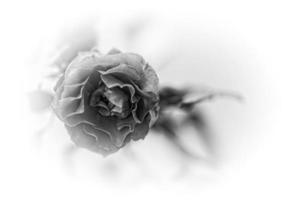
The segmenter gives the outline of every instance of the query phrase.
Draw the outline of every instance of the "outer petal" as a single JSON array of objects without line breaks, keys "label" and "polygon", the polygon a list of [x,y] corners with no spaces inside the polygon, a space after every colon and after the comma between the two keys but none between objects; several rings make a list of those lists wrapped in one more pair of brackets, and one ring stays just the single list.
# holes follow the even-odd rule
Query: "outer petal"
[{"label": "outer petal", "polygon": [[122,147],[123,144],[126,137],[129,133],[127,129],[123,129],[119,130],[117,126],[117,119],[114,117],[105,117],[101,116],[98,112],[91,108],[87,107],[84,112],[84,113],[72,116],[65,120],[66,125],[70,127],[75,127],[81,124],[89,124],[98,129],[104,132],[108,135],[110,136],[111,143],[117,147]]},{"label": "outer petal", "polygon": [[103,74],[116,76],[121,79],[125,79],[133,81],[136,84],[145,92],[151,92],[157,94],[158,94],[158,83],[159,85],[158,77],[152,67],[144,62],[139,64],[141,65],[129,65],[125,63],[122,63],[119,65],[110,69],[109,69],[105,72]]},{"label": "outer petal", "polygon": [[134,132],[130,135],[131,139],[135,140],[135,141],[140,139],[144,139],[147,134],[149,130],[149,125],[151,118],[148,114],[145,118],[145,119],[142,123],[137,125],[135,128]]},{"label": "outer petal", "polygon": [[104,71],[108,74],[114,73],[117,74],[122,74],[126,76],[130,79],[134,81],[140,86],[143,91],[149,92],[158,93],[158,77],[152,67],[146,63],[144,59],[140,55],[132,53],[118,53],[118,51],[112,51],[111,54],[105,55],[100,54],[98,51],[88,52],[82,53],[75,58],[70,64],[67,69],[65,73],[65,79],[69,77],[72,71],[77,71],[78,74],[73,75],[72,74],[72,79],[78,76],[83,73],[89,73],[81,71],[83,70],[91,72],[94,69]]},{"label": "outer petal", "polygon": [[87,124],[81,124],[75,127],[70,127],[66,126],[67,129],[73,142],[79,146],[82,147],[86,148],[92,151],[100,153],[104,155],[106,155],[110,153],[112,153],[118,150],[118,148],[112,144],[108,135],[104,132],[100,130],[93,128],[91,125]]}]

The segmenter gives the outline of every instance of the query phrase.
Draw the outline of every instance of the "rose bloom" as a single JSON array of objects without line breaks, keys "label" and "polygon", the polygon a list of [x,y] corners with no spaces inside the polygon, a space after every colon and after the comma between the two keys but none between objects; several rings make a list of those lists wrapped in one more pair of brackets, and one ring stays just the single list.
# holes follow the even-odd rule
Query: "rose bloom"
[{"label": "rose bloom", "polygon": [[158,92],[158,78],[152,67],[146,63],[144,59],[139,55],[131,53],[121,53],[119,50],[113,49],[108,54],[104,55],[95,50],[81,53],[69,64],[63,75],[59,80],[55,88],[55,96],[52,106],[54,111],[61,121],[63,121],[68,132],[75,144],[101,154],[106,155],[117,151],[130,141],[135,140],[143,139],[157,119],[159,108],[158,103],[159,99]]}]

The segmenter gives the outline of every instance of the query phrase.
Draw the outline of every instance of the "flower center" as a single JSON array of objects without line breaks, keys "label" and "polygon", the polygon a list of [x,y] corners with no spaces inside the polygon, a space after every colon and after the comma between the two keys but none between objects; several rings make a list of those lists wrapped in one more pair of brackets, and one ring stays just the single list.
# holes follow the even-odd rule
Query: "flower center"
[{"label": "flower center", "polygon": [[95,107],[96,107],[99,113],[103,116],[116,116],[120,118],[124,118],[128,116],[129,112],[129,101],[128,96],[120,87],[108,88],[104,85],[100,85],[92,94],[90,100],[90,106]]}]

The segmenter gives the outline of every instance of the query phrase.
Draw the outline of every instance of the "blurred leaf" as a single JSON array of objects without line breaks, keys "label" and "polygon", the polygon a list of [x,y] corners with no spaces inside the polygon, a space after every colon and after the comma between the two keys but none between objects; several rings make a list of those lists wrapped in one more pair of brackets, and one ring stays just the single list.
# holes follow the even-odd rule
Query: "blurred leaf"
[{"label": "blurred leaf", "polygon": [[240,101],[243,99],[241,95],[235,93],[224,91],[218,91],[210,90],[212,91],[206,91],[201,93],[203,94],[198,94],[201,96],[197,98],[197,99],[189,101],[185,100],[185,99],[180,103],[179,107],[183,109],[188,111],[192,109],[196,104],[201,103],[203,102],[212,100],[218,97],[218,98],[221,97],[231,98]]},{"label": "blurred leaf", "polygon": [[[177,89],[170,87],[164,87],[159,90],[161,112],[162,111],[171,107],[177,107],[178,109],[182,109],[186,111],[190,111],[195,105],[203,102],[212,100],[218,97],[222,97],[231,98],[239,101],[243,100],[242,96],[238,94],[232,92],[219,90],[206,89],[200,90],[195,90],[191,87],[187,88]],[[190,96],[197,96],[196,98],[192,99],[191,100]]]},{"label": "blurred leaf", "polygon": [[49,92],[41,90],[37,90],[29,93],[29,103],[30,107],[33,112],[41,112],[46,110],[49,108],[53,98],[53,95]]}]

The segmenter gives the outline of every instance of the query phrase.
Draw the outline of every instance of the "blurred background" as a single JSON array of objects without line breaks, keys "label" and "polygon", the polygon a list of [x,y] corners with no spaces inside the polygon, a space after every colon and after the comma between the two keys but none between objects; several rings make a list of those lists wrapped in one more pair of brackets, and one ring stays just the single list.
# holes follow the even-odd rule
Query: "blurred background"
[{"label": "blurred background", "polygon": [[[300,166],[299,155],[299,129],[297,125],[299,70],[299,6],[296,1],[231,1],[186,1],[182,2],[170,1],[104,1],[50,1],[46,2],[34,1],[4,3],[2,7],[1,21],[3,25],[1,54],[3,58],[1,85],[2,91],[2,113],[1,120],[3,124],[1,134],[1,182],[3,199],[17,199],[26,197],[31,199],[102,198],[108,199],[163,198],[247,199],[280,198],[297,199],[300,174],[298,170]],[[132,143],[121,151],[106,158],[88,151],[74,148],[62,124],[47,111],[39,111],[45,106],[28,100],[40,98],[39,94],[31,91],[44,91],[42,97],[45,102],[51,100],[51,90],[56,80],[48,75],[57,73],[57,68],[51,67],[57,62],[66,62],[74,55],[67,50],[71,44],[80,49],[89,49],[95,46],[105,53],[112,48],[139,53],[153,66],[159,75],[161,85],[207,87],[235,91],[243,95],[244,101],[238,102],[222,98],[196,106],[197,110],[202,113],[207,124],[207,137],[198,137],[194,128],[179,130],[179,141],[188,151],[197,153],[202,159],[192,159],[183,154],[178,146],[162,135],[153,132],[149,133],[145,140]]]}]

